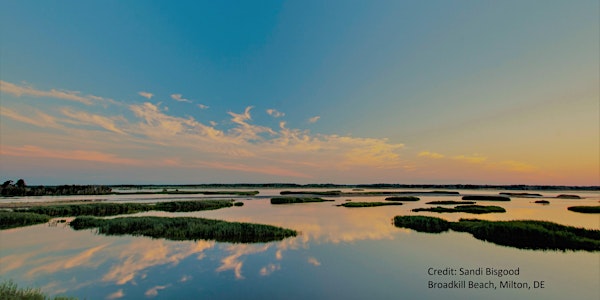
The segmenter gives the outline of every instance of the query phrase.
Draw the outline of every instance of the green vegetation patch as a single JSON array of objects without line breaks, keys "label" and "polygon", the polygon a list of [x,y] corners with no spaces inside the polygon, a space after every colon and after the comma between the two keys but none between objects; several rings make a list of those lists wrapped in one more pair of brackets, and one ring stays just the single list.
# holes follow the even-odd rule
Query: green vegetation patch
[{"label": "green vegetation patch", "polygon": [[453,208],[441,207],[441,206],[426,208],[420,208],[412,209],[413,212],[427,211],[431,212],[444,213],[452,213],[459,212],[475,214],[496,213],[502,213],[507,211],[504,208],[496,206],[491,206],[469,205],[460,205]]},{"label": "green vegetation patch", "polygon": [[600,206],[571,206],[573,207],[568,207],[567,209],[574,212],[584,213],[595,214],[600,214]]},{"label": "green vegetation patch", "polygon": [[5,229],[20,227],[44,223],[48,222],[51,218],[50,216],[33,213],[23,212],[18,212],[0,211],[0,230]]},{"label": "green vegetation patch", "polygon": [[234,206],[239,207],[239,206],[243,206],[245,204],[242,202],[236,202],[235,201]]},{"label": "green vegetation patch", "polygon": [[419,232],[440,233],[446,231],[450,228],[450,224],[448,221],[438,218],[422,216],[396,216],[393,221],[395,226],[398,227],[407,228],[415,230]]},{"label": "green vegetation patch", "polygon": [[392,197],[388,197],[384,199],[387,201],[419,201],[420,199],[420,198],[413,196],[394,196]]},{"label": "green vegetation patch", "polygon": [[259,191],[179,191],[178,189],[170,191],[166,189],[161,190],[163,191],[148,191],[126,192],[114,192],[111,194],[124,195],[154,195],[159,194],[180,195],[226,195],[249,196],[253,196],[259,194]]},{"label": "green vegetation patch", "polygon": [[526,198],[533,197],[542,197],[542,195],[538,193],[534,193],[518,192],[501,192],[500,195],[503,195],[515,197],[522,197]]},{"label": "green vegetation patch", "polygon": [[347,202],[342,204],[338,205],[339,206],[354,208],[355,207],[372,207],[383,206],[398,205],[402,205],[402,203],[400,202]]},{"label": "green vegetation patch", "polygon": [[329,200],[316,197],[273,197],[275,198],[271,198],[271,204],[286,204],[301,203],[318,202],[335,201],[333,200]]},{"label": "green vegetation patch", "polygon": [[27,209],[17,209],[16,212],[25,212],[37,214],[41,214],[56,217],[81,216],[85,215],[94,216],[110,216],[124,214],[129,214],[154,210],[173,212],[187,212],[205,210],[211,210],[233,206],[232,201],[228,200],[202,200],[198,201],[183,201],[159,202],[155,204],[143,203],[102,203],[80,204],[57,205],[32,207]]},{"label": "green vegetation patch", "polygon": [[93,217],[83,216],[75,219],[69,225],[76,230],[97,228],[99,234],[110,235],[124,235],[143,236],[173,240],[214,240],[219,242],[250,243],[267,242],[280,240],[297,235],[297,231],[279,227],[261,224],[230,222],[200,218],[186,217],[124,217],[109,219],[102,219]]},{"label": "green vegetation patch", "polygon": [[428,202],[425,204],[438,205],[467,205],[474,204],[477,202],[473,201],[461,201],[447,200],[443,200],[441,201],[434,201]]},{"label": "green vegetation patch", "polygon": [[439,218],[422,216],[395,216],[394,221],[395,226],[413,229],[422,232],[438,233],[451,229],[455,231],[471,233],[475,238],[501,245],[524,249],[547,250],[573,250],[600,251],[600,231],[561,225],[551,222],[527,220],[503,221],[488,221],[473,219],[461,219],[457,222],[450,222]]},{"label": "green vegetation patch", "polygon": [[556,196],[556,198],[565,199],[583,199],[580,196],[576,195],[565,194],[561,194],[561,195]]},{"label": "green vegetation patch", "polygon": [[330,196],[338,196],[342,194],[343,193],[339,190],[332,190],[330,191],[282,191],[281,190],[280,195],[288,195],[292,194],[297,195],[309,195]]},{"label": "green vegetation patch", "polygon": [[485,195],[471,195],[467,196],[464,196],[463,195],[462,200],[471,200],[490,201],[510,201],[510,198],[505,196]]},{"label": "green vegetation patch", "polygon": [[17,284],[10,280],[4,280],[0,285],[0,299],[13,300],[72,300],[77,299],[72,297],[66,297],[62,296],[50,297],[42,293],[40,289],[28,288],[20,288]]},{"label": "green vegetation patch", "polygon": [[213,210],[233,206],[233,202],[230,200],[201,200],[199,201],[180,201],[162,202],[158,202],[155,204],[148,204],[148,210],[154,210],[172,212],[189,212],[207,210]]}]

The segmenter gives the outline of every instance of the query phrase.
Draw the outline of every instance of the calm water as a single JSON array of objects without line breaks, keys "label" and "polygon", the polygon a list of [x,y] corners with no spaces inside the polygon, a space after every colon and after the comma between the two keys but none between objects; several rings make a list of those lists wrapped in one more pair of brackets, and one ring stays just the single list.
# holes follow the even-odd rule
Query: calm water
[{"label": "calm water", "polygon": [[[89,299],[198,299],[425,299],[462,299],[466,298],[505,299],[600,299],[600,253],[521,250],[480,241],[465,233],[426,234],[394,227],[390,221],[394,216],[413,214],[410,209],[429,206],[425,202],[437,200],[459,200],[460,196],[420,196],[421,200],[400,206],[364,208],[334,207],[348,199],[355,201],[383,201],[384,197],[340,197],[334,202],[282,205],[270,205],[268,196],[279,195],[280,189],[265,189],[256,197],[239,197],[245,206],[190,213],[176,213],[150,212],[136,215],[191,216],[276,225],[299,230],[301,235],[278,242],[258,244],[234,244],[209,241],[180,242],[129,236],[108,237],[95,234],[91,231],[74,231],[62,225],[52,227],[47,224],[0,231],[0,271],[2,278],[10,278],[22,286],[40,287],[50,295],[63,294]],[[441,217],[453,221],[463,217],[496,220],[527,219],[543,220],[592,229],[600,229],[600,216],[569,212],[566,207],[576,205],[599,205],[600,192],[541,191],[552,204],[543,206],[532,202],[539,199],[513,198],[511,202],[478,202],[482,205],[499,205],[506,209],[508,213],[483,215],[419,213]],[[519,269],[519,275],[500,277],[481,275],[428,275],[428,269],[462,268],[480,268]],[[458,281],[486,283],[492,281],[497,289],[454,288],[442,289],[429,288],[428,283]],[[69,199],[105,199],[111,201],[156,201],[157,195],[63,197]],[[499,282],[509,280],[520,282],[544,282],[544,289],[500,289]],[[586,198],[581,200],[555,199],[550,197],[566,193],[579,195]],[[193,199],[203,197],[192,195],[166,195],[159,200]],[[461,194],[496,194],[503,191],[460,190]],[[57,198],[40,197],[26,201],[49,201]],[[20,200],[13,198],[2,202]]]}]

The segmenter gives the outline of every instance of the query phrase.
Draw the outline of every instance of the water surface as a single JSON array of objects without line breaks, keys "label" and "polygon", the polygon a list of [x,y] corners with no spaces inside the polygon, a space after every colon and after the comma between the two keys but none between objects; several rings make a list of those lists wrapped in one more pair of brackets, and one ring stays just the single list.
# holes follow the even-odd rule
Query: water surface
[{"label": "water surface", "polygon": [[[496,245],[475,239],[470,234],[453,232],[438,234],[421,233],[394,227],[390,220],[397,215],[431,215],[454,221],[465,217],[492,220],[534,219],[600,230],[600,216],[570,212],[565,207],[576,205],[598,205],[600,192],[542,191],[544,198],[512,198],[511,202],[477,202],[481,205],[497,205],[505,208],[508,213],[479,215],[463,214],[412,213],[411,208],[427,207],[426,202],[440,200],[459,200],[460,196],[419,196],[422,200],[398,206],[347,208],[334,206],[347,201],[383,201],[386,196],[338,197],[323,197],[337,201],[331,202],[284,205],[271,205],[268,197],[278,195],[281,190],[264,188],[257,197],[216,197],[245,202],[243,207],[187,213],[148,212],[135,215],[190,216],[275,225],[298,230],[300,235],[279,242],[248,244],[219,243],[212,241],[176,241],[127,236],[100,236],[89,230],[75,231],[64,225],[52,226],[46,224],[0,231],[0,272],[3,278],[11,278],[20,285],[40,287],[50,295],[63,294],[89,299],[209,298],[214,299],[366,299],[402,298],[407,299],[461,299],[468,298],[503,299],[599,299],[600,257],[598,253],[524,250]],[[544,281],[545,289],[434,289],[428,287],[429,281],[448,282],[453,280],[482,282],[512,280],[523,282]],[[492,276],[446,276],[428,275],[428,268],[480,268],[520,269],[520,275],[499,278]],[[215,197],[199,195],[110,195],[106,196],[67,197],[63,199],[100,198],[110,201],[142,202]],[[461,194],[499,194],[498,190],[460,190]],[[552,198],[565,193],[586,197],[579,200]],[[544,206],[532,202],[545,198],[552,203]],[[57,200],[51,197],[37,197],[35,201]],[[13,198],[7,201],[33,200]]]}]

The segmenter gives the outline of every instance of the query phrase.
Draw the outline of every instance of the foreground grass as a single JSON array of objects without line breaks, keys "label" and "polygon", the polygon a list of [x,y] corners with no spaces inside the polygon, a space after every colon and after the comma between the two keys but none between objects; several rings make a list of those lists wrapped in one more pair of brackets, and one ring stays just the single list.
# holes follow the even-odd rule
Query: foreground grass
[{"label": "foreground grass", "polygon": [[421,232],[439,233],[451,229],[455,231],[471,233],[475,238],[501,245],[524,249],[547,250],[573,250],[600,251],[600,231],[561,225],[552,222],[527,220],[505,221],[488,221],[473,219],[461,219],[457,222],[450,222],[439,218],[422,216],[395,216],[394,221],[394,226],[408,228]]},{"label": "foreground grass", "polygon": [[45,215],[53,217],[84,216],[82,215],[95,216],[111,216],[123,214],[130,214],[154,210],[172,212],[186,212],[217,209],[234,206],[231,200],[200,200],[198,201],[182,201],[158,202],[154,204],[148,203],[105,203],[75,204],[44,206],[33,207],[26,209],[16,209],[15,212],[24,212]]},{"label": "foreground grass", "polygon": [[[36,213],[18,212],[0,211],[0,230],[20,227],[44,223],[48,222],[51,218],[50,216],[37,214]],[[1,299],[5,298],[0,298]]]},{"label": "foreground grass", "polygon": [[434,201],[428,202],[425,204],[438,205],[467,205],[473,204],[477,203],[474,201],[459,201],[447,200],[443,200],[441,201]]},{"label": "foreground grass", "polygon": [[297,236],[297,231],[269,225],[223,221],[210,219],[187,217],[123,217],[111,219],[102,219],[93,217],[83,216],[75,219],[69,224],[74,230],[97,228],[99,234],[110,235],[124,235],[143,236],[173,240],[214,240],[220,242],[251,243],[277,241],[288,237]]},{"label": "foreground grass", "polygon": [[318,202],[335,201],[333,200],[329,200],[316,197],[275,197],[270,199],[271,203],[272,204],[286,204],[303,203]]},{"label": "foreground grass", "polygon": [[584,213],[595,214],[600,214],[600,206],[571,206],[573,207],[568,207],[567,209],[574,212]]},{"label": "foreground grass", "polygon": [[42,293],[40,289],[26,288],[21,288],[15,283],[9,280],[4,280],[0,285],[0,299],[7,300],[71,300],[77,298],[58,296],[54,297],[50,297]]},{"label": "foreground grass", "polygon": [[424,211],[442,213],[448,213],[461,212],[474,214],[497,213],[502,213],[507,211],[504,208],[496,206],[491,206],[469,205],[460,205],[453,208],[448,208],[439,206],[435,207],[425,208],[420,208],[412,209],[413,212],[417,212]]},{"label": "foreground grass", "polygon": [[371,207],[397,205],[402,205],[402,203],[400,202],[348,202],[338,205],[339,206],[354,208],[357,207]]}]

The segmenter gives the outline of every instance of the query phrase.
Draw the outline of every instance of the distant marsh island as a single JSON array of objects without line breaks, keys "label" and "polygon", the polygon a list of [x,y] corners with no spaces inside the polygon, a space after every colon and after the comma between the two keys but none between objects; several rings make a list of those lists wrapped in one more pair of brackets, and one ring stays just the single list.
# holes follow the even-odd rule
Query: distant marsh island
[{"label": "distant marsh island", "polygon": [[462,200],[466,200],[485,201],[510,201],[510,198],[506,196],[483,195],[482,195],[468,195],[462,197]]},{"label": "distant marsh island", "polygon": [[[40,206],[24,209],[16,209],[12,211],[0,211],[0,229],[6,229],[33,225],[48,222],[51,218],[60,217],[93,216],[102,217],[136,213],[150,211],[181,212],[188,212],[219,209],[233,206],[235,204],[230,200],[203,200],[201,201],[185,201],[159,202],[154,204],[140,203],[102,203],[84,204],[56,205]],[[243,204],[242,202],[235,202]]]},{"label": "distant marsh island", "polygon": [[413,196],[395,196],[391,197],[388,197],[384,199],[387,201],[405,201],[410,202],[419,201],[420,199],[420,198]]},{"label": "distant marsh island", "polygon": [[390,206],[404,205],[400,202],[347,202],[336,206],[349,207],[347,208],[367,207]]},{"label": "distant marsh island", "polygon": [[471,233],[475,238],[501,245],[523,249],[546,250],[573,250],[600,251],[600,230],[592,230],[567,226],[545,221],[519,220],[513,221],[488,221],[473,219],[461,219],[457,222],[451,222],[436,217],[418,216],[396,216],[393,220],[395,226],[412,229],[420,232],[439,233],[450,230]]},{"label": "distant marsh island", "polygon": [[542,195],[538,193],[534,193],[518,192],[501,192],[500,195],[505,195],[511,197],[520,197],[524,198],[537,197],[542,197]]},{"label": "distant marsh island", "polygon": [[321,199],[323,198],[313,197],[273,197],[275,198],[271,198],[270,203],[273,204],[287,204],[302,203],[323,202],[328,202],[333,201],[335,200]]},{"label": "distant marsh island", "polygon": [[539,204],[549,204],[551,203],[547,200],[537,200],[535,201],[534,202],[534,203]]},{"label": "distant marsh island", "polygon": [[475,214],[498,213],[503,213],[507,211],[503,208],[498,206],[491,206],[469,205],[459,205],[453,208],[441,207],[441,206],[425,208],[420,208],[412,209],[413,212],[417,212],[424,211],[440,213],[456,213],[458,212]]},{"label": "distant marsh island", "polygon": [[53,217],[60,217],[81,216],[85,215],[92,216],[111,216],[125,214],[130,214],[149,211],[184,212],[189,212],[205,210],[211,210],[229,207],[233,206],[233,200],[200,200],[196,201],[177,201],[150,203],[99,203],[38,206],[29,208],[15,209],[14,212],[25,212],[46,215]]},{"label": "distant marsh island", "polygon": [[396,195],[400,196],[407,195],[460,195],[459,192],[451,191],[366,191],[353,189],[353,192],[343,192],[339,190],[321,191],[290,191],[288,190],[279,192],[282,195],[304,195],[327,196],[391,196]]},{"label": "distant marsh island", "polygon": [[563,199],[582,199],[582,197],[578,195],[565,194],[561,194],[561,195],[556,196],[556,198]]},{"label": "distant marsh island", "polygon": [[600,206],[571,206],[573,207],[568,207],[567,209],[574,212],[592,214],[600,214]]},{"label": "distant marsh island", "polygon": [[269,225],[237,222],[229,222],[225,221],[190,217],[122,217],[110,219],[104,219],[86,216],[82,216],[73,220],[70,225],[73,229],[78,230],[97,228],[99,234],[108,235],[124,235],[143,236],[173,240],[214,240],[218,242],[245,243],[258,243],[276,241],[289,237],[297,236],[297,231]]},{"label": "distant marsh island", "polygon": [[473,201],[461,201],[447,200],[443,200],[441,201],[434,201],[428,202],[425,204],[436,205],[467,205],[474,204],[477,202]]}]

